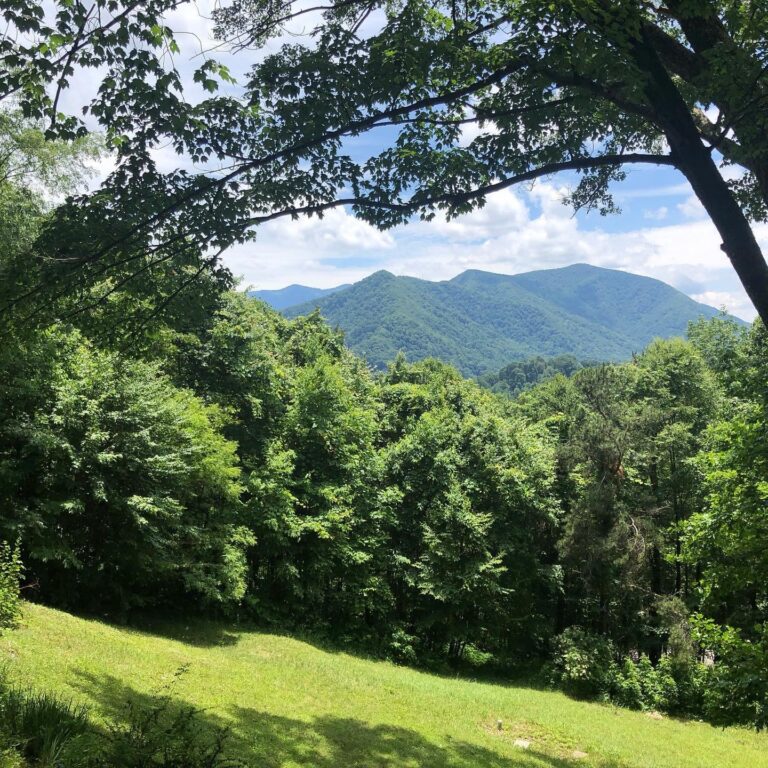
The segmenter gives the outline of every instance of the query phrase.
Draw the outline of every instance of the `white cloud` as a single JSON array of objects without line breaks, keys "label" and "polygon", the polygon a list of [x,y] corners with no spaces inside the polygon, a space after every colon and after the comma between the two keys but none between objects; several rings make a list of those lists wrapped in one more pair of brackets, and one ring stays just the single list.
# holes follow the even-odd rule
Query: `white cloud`
[{"label": "white cloud", "polygon": [[646,209],[643,214],[643,218],[649,220],[658,221],[662,221],[667,219],[669,211],[668,207],[664,206],[654,209]]},{"label": "white cloud", "polygon": [[519,196],[509,190],[503,190],[488,197],[485,206],[468,215],[449,221],[440,215],[429,225],[429,231],[435,235],[458,241],[484,241],[508,232],[512,228],[518,228],[528,221],[528,211],[525,204]]},{"label": "white cloud", "polygon": [[[621,201],[648,198],[655,199],[665,197],[678,197],[691,194],[691,186],[686,181],[678,184],[672,184],[654,187],[647,187],[632,189],[617,189],[614,195],[616,199]],[[648,169],[642,169],[636,168],[631,170],[634,175],[645,172],[653,172]]]},{"label": "white cloud", "polygon": [[[272,221],[259,228],[256,241],[235,246],[226,253],[225,262],[235,274],[244,278],[245,284],[261,288],[280,287],[292,283],[298,283],[326,287],[360,279],[377,268],[376,262],[398,246],[392,233],[382,232],[340,208],[328,211],[322,219],[304,217],[294,220],[287,218]],[[357,267],[345,266],[345,261],[352,259],[362,265]]]},{"label": "white cloud", "polygon": [[692,219],[698,219],[705,218],[707,215],[705,210],[698,198],[694,195],[690,195],[686,200],[676,206],[678,211],[687,218]]},{"label": "white cloud", "polygon": [[314,217],[303,217],[293,220],[288,217],[276,220],[265,225],[259,233],[263,238],[283,243],[288,247],[292,246],[312,249],[315,255],[334,255],[348,251],[389,249],[395,247],[395,241],[391,233],[383,232],[353,216],[341,208],[329,210],[322,218]]},{"label": "white cloud", "polygon": [[[650,226],[618,234],[584,227],[561,202],[563,190],[548,184],[539,184],[523,194],[507,190],[490,197],[486,207],[449,222],[439,216],[433,222],[416,222],[384,234],[356,220],[349,213],[339,210],[319,221],[315,219],[276,222],[261,228],[257,242],[233,249],[225,259],[234,272],[244,276],[246,282],[262,288],[276,288],[295,282],[325,287],[361,279],[378,268],[432,280],[446,280],[469,268],[509,274],[582,262],[604,267],[620,269],[660,279],[708,304],[718,307],[725,304],[729,310],[748,320],[756,316],[728,260],[720,248],[720,240],[712,224],[706,219],[676,225]],[[768,226],[755,230],[764,245],[768,247]]]},{"label": "white cloud", "polygon": [[498,135],[500,132],[498,126],[493,121],[488,121],[481,127],[478,122],[464,124],[461,128],[459,141],[459,145],[464,147],[468,146],[477,138],[482,135]]},{"label": "white cloud", "polygon": [[706,291],[699,294],[693,294],[692,297],[697,301],[719,309],[724,307],[730,312],[740,317],[749,318],[754,318],[755,312],[753,307],[744,293],[723,291]]}]

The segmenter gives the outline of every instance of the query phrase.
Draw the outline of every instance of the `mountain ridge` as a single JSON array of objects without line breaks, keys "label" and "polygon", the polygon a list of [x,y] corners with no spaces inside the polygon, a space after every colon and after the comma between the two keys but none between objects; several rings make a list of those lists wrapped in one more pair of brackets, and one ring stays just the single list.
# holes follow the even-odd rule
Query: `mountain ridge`
[{"label": "mountain ridge", "polygon": [[480,375],[526,357],[570,354],[584,360],[625,360],[656,337],[684,336],[689,320],[716,315],[719,310],[697,302],[661,280],[581,263],[564,267],[510,275],[470,269],[446,281],[430,281],[379,270],[351,286],[281,309],[287,317],[297,317],[318,308],[326,320],[344,330],[348,345],[380,369],[401,351],[411,360],[434,356],[457,366],[465,375]]},{"label": "mountain ridge", "polygon": [[326,289],[316,288],[295,283],[280,289],[272,289],[252,290],[248,291],[248,296],[263,300],[275,309],[280,310],[309,301],[315,300],[341,290],[351,287],[351,284],[344,284]]}]

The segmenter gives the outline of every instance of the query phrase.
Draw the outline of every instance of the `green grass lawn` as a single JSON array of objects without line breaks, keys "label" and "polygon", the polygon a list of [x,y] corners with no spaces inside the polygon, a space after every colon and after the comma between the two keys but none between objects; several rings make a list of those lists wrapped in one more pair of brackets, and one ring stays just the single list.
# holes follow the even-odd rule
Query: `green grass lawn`
[{"label": "green grass lawn", "polygon": [[[565,768],[569,766],[636,766],[768,768],[768,736],[737,729],[721,730],[705,724],[661,719],[608,706],[574,701],[559,693],[446,678],[325,650],[289,637],[236,629],[208,622],[143,631],[129,630],[28,604],[22,627],[0,639],[0,658],[8,660],[12,676],[19,681],[89,703],[97,718],[121,717],[127,699],[148,700],[185,664],[189,667],[176,686],[179,700],[204,708],[207,722],[232,726],[231,749],[259,767],[311,766],[315,768],[534,768]],[[514,744],[521,738],[531,743],[526,750]],[[495,728],[500,718],[504,730]]]}]

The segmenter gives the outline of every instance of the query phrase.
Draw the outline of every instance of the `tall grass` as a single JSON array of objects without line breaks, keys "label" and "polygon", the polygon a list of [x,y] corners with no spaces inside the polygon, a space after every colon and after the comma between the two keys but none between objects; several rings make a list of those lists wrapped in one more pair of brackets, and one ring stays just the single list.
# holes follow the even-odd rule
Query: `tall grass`
[{"label": "tall grass", "polygon": [[86,707],[57,697],[47,692],[38,692],[8,685],[0,676],[0,746],[4,747],[6,754],[13,752],[40,768],[59,768],[75,742],[90,730]]}]

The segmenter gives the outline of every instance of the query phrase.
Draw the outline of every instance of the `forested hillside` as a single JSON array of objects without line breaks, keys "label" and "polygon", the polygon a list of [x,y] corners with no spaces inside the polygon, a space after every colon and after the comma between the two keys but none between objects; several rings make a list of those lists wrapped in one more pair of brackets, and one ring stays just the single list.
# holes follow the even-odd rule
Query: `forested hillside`
[{"label": "forested hillside", "polygon": [[471,270],[445,282],[433,282],[379,272],[344,290],[283,310],[291,318],[319,309],[326,321],[342,329],[350,348],[381,370],[400,351],[411,361],[433,356],[457,366],[465,375],[477,375],[495,371],[514,360],[537,356],[573,355],[580,359],[610,361],[626,360],[656,337],[684,336],[689,321],[718,314],[717,310],[696,302],[663,282],[623,272],[579,264],[568,267],[514,275],[503,275]]}]

